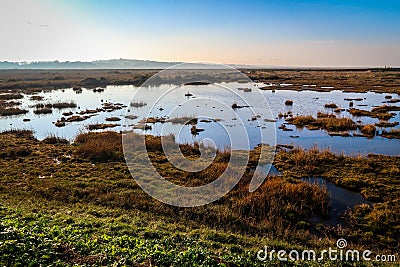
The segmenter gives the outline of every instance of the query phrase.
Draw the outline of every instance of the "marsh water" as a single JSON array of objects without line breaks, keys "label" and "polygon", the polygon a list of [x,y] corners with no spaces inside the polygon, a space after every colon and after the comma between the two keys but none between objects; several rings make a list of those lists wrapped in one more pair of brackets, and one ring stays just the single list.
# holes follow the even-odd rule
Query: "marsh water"
[{"label": "marsh water", "polygon": [[[177,138],[179,142],[190,143],[207,138],[213,139],[216,146],[223,148],[229,146],[235,149],[244,149],[240,143],[231,144],[231,137],[224,129],[229,128],[234,135],[236,128],[243,127],[247,130],[250,148],[260,143],[259,132],[272,136],[276,129],[276,144],[289,144],[306,148],[312,147],[316,145],[320,148],[329,148],[335,152],[349,154],[366,154],[373,153],[389,155],[399,155],[400,149],[400,141],[395,139],[388,139],[378,136],[373,138],[330,136],[326,131],[320,130],[312,131],[305,129],[298,129],[290,124],[286,126],[292,131],[285,131],[275,128],[285,122],[284,118],[279,119],[277,114],[290,112],[294,115],[311,115],[316,116],[318,112],[333,113],[332,109],[325,108],[324,104],[333,102],[338,106],[345,109],[349,109],[349,98],[360,98],[353,103],[355,108],[369,110],[373,107],[383,105],[387,100],[386,95],[398,98],[396,94],[380,94],[372,92],[362,93],[346,93],[341,91],[319,92],[305,89],[301,91],[290,90],[290,84],[279,90],[259,90],[265,84],[244,83],[231,83],[225,85],[236,89],[238,94],[251,98],[258,98],[260,91],[269,104],[262,113],[262,120],[253,120],[251,113],[246,113],[247,108],[232,110],[231,106],[234,101],[229,93],[211,85],[185,85],[178,91],[170,93],[162,102],[157,103],[148,115],[148,107],[142,106],[130,106],[132,98],[139,89],[133,86],[107,86],[103,92],[95,92],[91,89],[83,89],[78,93],[71,88],[38,93],[45,98],[41,101],[30,100],[30,95],[24,95],[20,107],[30,110],[27,114],[15,116],[0,117],[0,130],[17,129],[33,129],[38,140],[50,135],[55,135],[66,138],[72,141],[79,132],[86,131],[89,124],[106,123],[105,119],[111,117],[119,117],[121,121],[112,123],[119,125],[105,130],[120,131],[124,128],[120,125],[131,126],[138,132],[158,135],[179,132]],[[192,125],[176,124],[168,122],[151,123],[146,130],[133,127],[148,117],[171,118],[168,114],[171,109],[178,110],[179,116],[197,117],[206,110],[213,115],[213,120],[198,120],[197,127],[205,130],[194,135],[190,132]],[[89,118],[83,121],[67,123],[64,127],[56,127],[54,123],[62,117],[64,112],[76,113],[101,107],[103,103],[124,104],[124,108],[107,112],[96,112]],[[52,114],[37,115],[33,113],[35,103],[44,103],[68,102],[75,102],[78,107],[58,110],[54,108]],[[165,84],[144,88],[147,99],[139,99],[144,103],[161,96],[175,85]],[[367,117],[352,117],[346,110],[336,116],[349,117],[362,124],[375,123],[379,120]],[[238,121],[231,115],[235,113],[241,113],[246,120]],[[189,105],[181,105],[187,101],[195,98],[199,100]],[[389,122],[399,121],[399,112],[395,112],[396,114]],[[221,107],[211,101],[217,97],[222,103]],[[292,100],[294,105],[288,106],[284,104],[286,100]],[[138,117],[124,118],[127,113]],[[377,128],[379,132],[386,128]],[[24,118],[31,120],[23,122]]]},{"label": "marsh water", "polygon": [[302,181],[311,183],[326,187],[331,199],[331,208],[329,211],[329,217],[320,219],[323,222],[327,224],[334,225],[340,224],[344,221],[340,217],[348,210],[356,206],[361,204],[365,204],[372,205],[374,202],[369,201],[362,197],[361,193],[354,192],[341,188],[337,186],[333,183],[322,178],[303,178]]},{"label": "marsh water", "polygon": [[[380,94],[372,92],[362,93],[346,93],[341,91],[319,92],[305,89],[301,91],[291,90],[289,84],[278,90],[259,90],[266,84],[242,83],[232,83],[223,85],[233,90],[227,91],[213,85],[185,85],[176,90],[172,90],[177,86],[166,84],[141,88],[130,86],[109,86],[99,91],[83,88],[80,92],[69,88],[38,93],[44,100],[31,100],[32,94],[16,101],[22,102],[19,107],[29,110],[27,114],[15,116],[0,117],[0,130],[19,129],[32,129],[39,140],[51,135],[67,138],[72,142],[77,134],[88,131],[88,124],[112,123],[114,127],[105,130],[121,131],[130,128],[136,132],[157,135],[174,133],[177,140],[182,143],[191,143],[209,138],[220,148],[231,147],[235,149],[253,148],[261,142],[260,133],[273,136],[268,140],[281,144],[310,148],[316,145],[320,148],[328,148],[335,152],[349,155],[374,153],[388,155],[400,155],[400,139],[388,139],[378,136],[371,138],[354,136],[355,131],[350,132],[351,137],[331,136],[324,130],[297,129],[292,125],[287,125],[289,132],[277,128],[285,122],[285,118],[279,118],[278,114],[309,115],[316,116],[318,112],[333,113],[333,109],[324,108],[325,103],[334,103],[345,110],[336,116],[348,117],[363,124],[375,123],[379,120],[367,117],[354,117],[348,113],[349,99],[353,99],[355,109],[370,110],[374,107],[383,105],[389,97],[398,98],[397,94]],[[332,203],[329,218],[322,219],[323,223],[334,225],[343,223],[339,216],[348,209],[363,203],[372,204],[357,193],[346,190],[320,178],[310,178],[302,180],[325,186],[330,194]],[[88,118],[82,121],[69,122],[63,127],[56,127],[55,122],[66,116],[62,114],[68,112],[75,115],[88,110],[93,110],[103,107],[107,103],[113,105],[118,104],[121,109],[97,111],[89,114]],[[51,114],[38,115],[33,112],[37,103],[56,103],[59,102],[76,102],[77,108],[53,109]],[[242,96],[264,104],[266,99],[268,104],[257,110],[257,114],[252,113],[249,108],[232,109],[232,103],[239,102]],[[195,134],[191,131],[194,124],[182,122],[173,123],[168,120],[181,117],[199,118],[195,127],[205,130]],[[241,143],[236,134],[245,128],[249,144]],[[164,122],[146,123],[146,118],[165,118]],[[272,174],[280,174],[273,166],[264,166]],[[389,122],[399,121],[400,112],[396,112]],[[105,119],[117,116],[119,121],[110,122]],[[159,99],[149,111],[148,103],[152,103],[155,99]],[[285,100],[292,100],[294,105],[285,105]],[[242,119],[235,118],[235,114],[240,114]],[[139,100],[137,92],[143,90]],[[209,115],[201,119],[205,112]],[[240,142],[231,143],[236,138]],[[379,132],[386,128],[377,128]],[[260,99],[260,92],[265,99]],[[213,102],[214,98],[220,101]]]}]

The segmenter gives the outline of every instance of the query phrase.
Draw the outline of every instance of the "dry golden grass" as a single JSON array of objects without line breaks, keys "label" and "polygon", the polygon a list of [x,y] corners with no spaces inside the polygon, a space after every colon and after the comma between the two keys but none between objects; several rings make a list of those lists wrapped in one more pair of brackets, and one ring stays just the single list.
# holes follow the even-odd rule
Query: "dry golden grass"
[{"label": "dry golden grass", "polygon": [[35,109],[33,112],[36,114],[48,114],[52,113],[52,109],[50,108],[38,108],[40,109]]},{"label": "dry golden grass", "polygon": [[257,221],[266,221],[279,225],[282,218],[294,220],[303,220],[308,216],[326,215],[329,208],[329,198],[327,188],[305,182],[295,181],[291,181],[278,177],[271,177],[265,182],[254,193],[249,194],[244,191],[248,188],[239,188],[242,192],[243,196],[238,200],[234,208],[242,217]]},{"label": "dry golden grass", "polygon": [[334,103],[328,103],[323,106],[326,108],[338,108],[338,106]]},{"label": "dry golden grass", "polygon": [[306,127],[312,130],[319,129],[323,129],[329,131],[340,131],[353,130],[357,128],[355,122],[348,118],[338,118],[333,115],[326,116],[325,115],[316,119],[311,116],[299,116],[287,119],[288,122],[299,127]]},{"label": "dry golden grass", "polygon": [[17,107],[10,107],[6,108],[0,107],[0,116],[6,116],[19,115],[28,113],[28,110],[19,108]]},{"label": "dry golden grass", "polygon": [[373,118],[377,118],[381,120],[388,120],[394,116],[395,114],[387,112],[390,111],[395,111],[400,110],[400,107],[395,106],[391,106],[383,105],[385,106],[376,107],[369,111],[352,108],[348,110],[351,115],[359,117],[364,116],[372,117]]},{"label": "dry golden grass", "polygon": [[78,144],[77,150],[77,154],[95,161],[101,161],[99,162],[114,160],[119,160],[123,159],[122,142],[121,135],[115,132],[109,131],[110,132],[94,133],[82,133],[78,135],[75,139],[75,143]]},{"label": "dry golden grass", "polygon": [[[0,70],[0,91],[3,90],[14,89],[23,92],[39,92],[45,90],[52,90],[58,88],[84,87],[91,88],[95,88],[100,86],[113,85],[135,85],[139,86],[156,72],[155,70],[127,70],[123,71],[107,70],[47,70],[44,72],[41,70]],[[62,77],[62,79],[58,79],[57,77]]]},{"label": "dry golden grass", "polygon": [[[268,84],[270,83],[275,84],[275,86],[267,87],[268,90],[284,90],[288,88],[278,86],[282,83],[289,83],[293,85],[289,87],[298,90],[305,90],[303,89],[318,91],[328,92],[332,90],[330,87],[334,87],[335,90],[342,90],[346,92],[367,92],[369,91],[391,93],[400,93],[400,89],[399,85],[400,81],[400,70],[365,70],[244,70],[243,72],[248,75],[250,79]],[[302,85],[316,85],[312,87],[305,87]]]},{"label": "dry golden grass", "polygon": [[119,126],[119,124],[103,123],[101,124],[91,124],[86,127],[90,130],[102,130],[108,128],[113,128]]},{"label": "dry golden grass", "polygon": [[371,112],[376,113],[385,113],[391,111],[400,111],[400,107],[398,106],[382,105],[384,106],[374,107],[371,111]]},{"label": "dry golden grass", "polygon": [[395,139],[400,139],[400,129],[392,129],[389,131],[383,131],[381,135],[381,136],[392,139],[392,138]]},{"label": "dry golden grass", "polygon": [[369,124],[367,125],[366,125],[361,128],[361,132],[365,135],[372,136],[374,136],[376,132],[376,127],[374,125],[370,124]]},{"label": "dry golden grass", "polygon": [[[319,241],[321,233],[333,240],[339,235],[349,240],[354,244],[379,246],[380,248],[397,247],[399,242],[393,238],[398,232],[398,205],[394,202],[399,198],[398,181],[399,173],[399,157],[372,156],[366,157],[349,157],[334,154],[326,150],[322,151],[315,148],[308,150],[297,149],[277,152],[274,164],[284,175],[268,178],[260,188],[254,192],[248,192],[252,171],[250,167],[237,186],[226,196],[210,205],[194,208],[179,208],[166,205],[155,200],[142,191],[132,178],[122,157],[108,158],[109,152],[122,154],[121,135],[116,133],[88,133],[77,136],[74,145],[64,144],[48,144],[33,139],[30,131],[12,131],[4,134],[0,140],[2,148],[0,160],[0,188],[5,196],[11,200],[18,196],[29,201],[44,201],[45,205],[52,203],[57,207],[61,202],[69,211],[75,204],[84,210],[91,204],[106,211],[99,217],[111,213],[116,214],[110,221],[118,220],[118,216],[132,212],[159,221],[201,229],[208,227],[219,231],[226,229],[235,233],[255,236],[266,235],[270,238],[278,237],[308,245],[310,240]],[[378,201],[390,201],[354,213],[352,225],[360,226],[348,229],[341,228],[339,233],[335,228],[319,230],[322,225],[315,225],[310,219],[317,215],[324,215],[329,205],[327,198],[326,189],[292,179],[293,177],[323,177],[341,186],[359,191],[370,199]],[[160,138],[147,136],[147,145],[154,150],[148,152],[153,163],[167,178],[177,183],[190,186],[199,185],[214,178],[228,163],[229,153],[218,154],[215,164],[210,169],[197,173],[188,175],[173,168],[166,162],[160,150]],[[180,147],[189,158],[195,158],[198,151],[198,145],[191,146],[187,144]],[[148,175],[141,167],[141,162],[136,162],[134,166],[138,175]],[[131,140],[133,144],[143,138],[132,133]],[[102,159],[91,158],[105,151]],[[54,158],[58,158],[62,164],[54,163]],[[173,137],[169,137],[169,143],[174,142]],[[115,229],[118,233],[124,229]]]},{"label": "dry golden grass", "polygon": [[0,100],[6,100],[21,99],[23,98],[23,95],[19,93],[8,93],[4,94],[0,94]]}]

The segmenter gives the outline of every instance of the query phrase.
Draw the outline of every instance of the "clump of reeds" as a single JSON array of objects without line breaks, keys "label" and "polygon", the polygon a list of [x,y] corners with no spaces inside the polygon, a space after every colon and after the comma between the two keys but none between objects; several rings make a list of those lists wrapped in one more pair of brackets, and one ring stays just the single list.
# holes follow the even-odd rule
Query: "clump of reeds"
[{"label": "clump of reeds", "polygon": [[6,116],[19,115],[28,113],[28,110],[17,108],[19,107],[15,108],[11,107],[12,108],[1,108],[0,106],[0,116]]},{"label": "clump of reeds", "polygon": [[43,143],[50,144],[69,144],[69,141],[67,139],[59,137],[55,135],[51,135],[42,140]]},{"label": "clump of reeds", "polygon": [[34,95],[30,97],[30,100],[36,101],[40,101],[44,99],[44,97],[42,96],[36,95]]},{"label": "clump of reeds", "polygon": [[107,121],[120,121],[121,119],[117,117],[110,117],[105,119]]},{"label": "clump of reeds", "polygon": [[21,105],[21,102],[17,101],[10,101],[4,100],[0,100],[0,108],[4,108],[13,107],[20,105]]},{"label": "clump of reeds", "polygon": [[285,105],[293,105],[293,100],[286,100],[285,103]]},{"label": "clump of reeds", "polygon": [[147,117],[149,118],[145,118],[140,121],[140,123],[165,123],[166,121],[166,119],[162,117]]},{"label": "clump of reeds", "polygon": [[376,127],[374,125],[370,124],[363,126],[360,131],[365,135],[370,136],[374,136],[376,132]]},{"label": "clump of reeds", "polygon": [[159,136],[146,135],[145,137],[145,141],[146,149],[149,151],[163,151],[163,146],[166,147],[166,148],[175,144],[175,136],[171,134],[170,135],[164,136],[163,137]]},{"label": "clump of reeds", "polygon": [[78,106],[75,103],[71,102],[58,102],[56,103],[39,103],[34,106],[36,108],[54,108],[58,109],[71,108],[75,108]]},{"label": "clump of reeds", "polygon": [[10,130],[2,131],[1,134],[12,134],[18,137],[26,137],[33,138],[33,136],[34,132],[32,130],[22,129],[12,129]]},{"label": "clump of reeds", "polygon": [[87,126],[89,130],[100,130],[108,128],[111,128],[119,126],[119,124],[110,124],[105,123],[103,124],[91,124]]},{"label": "clump of reeds", "polygon": [[400,129],[392,129],[389,131],[382,131],[381,137],[382,136],[388,138],[392,138],[399,139],[400,137]]},{"label": "clump of reeds", "polygon": [[317,123],[322,125],[323,128],[330,131],[336,131],[353,130],[357,127],[354,121],[349,118],[341,118],[331,117],[329,118],[322,118],[317,120]]},{"label": "clump of reeds", "polygon": [[205,130],[201,128],[197,128],[196,125],[193,125],[190,130],[192,135],[197,135],[201,132]]},{"label": "clump of reeds", "polygon": [[113,160],[123,160],[122,142],[122,138],[121,134],[110,131],[107,132],[95,133],[82,133],[76,136],[75,140],[75,144],[77,144],[77,154],[85,158],[88,158],[95,161],[103,162]]},{"label": "clump of reeds", "polygon": [[130,104],[130,107],[137,108],[139,108],[147,105],[147,103],[139,101],[135,102],[131,102]]},{"label": "clump of reeds", "polygon": [[375,118],[382,120],[386,120],[386,121],[390,119],[396,115],[392,113],[376,113],[374,114],[370,117]]},{"label": "clump of reeds", "polygon": [[192,125],[197,124],[198,120],[199,119],[193,116],[180,116],[182,117],[178,117],[172,118],[167,120],[167,122],[169,122],[173,124],[190,124]]},{"label": "clump of reeds", "polygon": [[310,115],[308,116],[298,116],[291,119],[286,120],[297,126],[301,126],[301,127],[314,124],[316,121],[317,120]]},{"label": "clump of reeds", "polygon": [[371,112],[386,113],[384,112],[393,111],[400,111],[400,107],[398,106],[383,105],[383,106],[376,107],[371,110]]},{"label": "clump of reeds", "polygon": [[52,107],[57,109],[72,108],[76,108],[77,106],[77,104],[73,102],[57,102],[59,103],[54,103],[53,102]]},{"label": "clump of reeds", "polygon": [[338,106],[334,103],[327,103],[323,106],[326,108],[338,108]]},{"label": "clump of reeds", "polygon": [[312,130],[317,129],[324,129],[330,131],[338,131],[353,130],[357,128],[355,122],[348,118],[338,118],[335,116],[326,116],[325,115],[316,119],[310,115],[306,116],[299,116],[287,119],[288,122],[295,125],[299,127],[306,127]]},{"label": "clump of reeds", "polygon": [[50,114],[52,113],[52,109],[50,108],[38,108],[40,109],[36,109],[33,111],[34,113],[39,115],[40,114]]},{"label": "clump of reeds", "polygon": [[264,183],[254,192],[239,199],[234,209],[242,217],[259,221],[266,220],[273,223],[281,220],[294,221],[307,218],[318,215],[327,215],[330,203],[329,196],[326,188],[305,182],[292,182],[279,177],[272,177]]},{"label": "clump of reeds", "polygon": [[358,117],[365,116],[375,118],[377,118],[381,120],[388,120],[394,116],[394,114],[386,112],[390,109],[386,108],[389,106],[380,106],[382,107],[377,107],[372,109],[372,111],[360,110],[361,109],[351,108],[348,110],[351,115]]},{"label": "clump of reeds", "polygon": [[39,103],[33,106],[37,109],[47,108],[51,108],[54,106],[50,103]]},{"label": "clump of reeds", "polygon": [[3,100],[21,99],[23,98],[23,95],[19,93],[8,93],[4,94],[0,94],[0,99]]},{"label": "clump of reeds", "polygon": [[330,114],[322,112],[318,112],[317,114],[317,118],[322,118],[333,117],[337,117],[333,114]]},{"label": "clump of reeds", "polygon": [[394,127],[400,124],[398,123],[400,122],[392,122],[382,121],[377,122],[379,123],[375,123],[375,126],[380,127]]}]

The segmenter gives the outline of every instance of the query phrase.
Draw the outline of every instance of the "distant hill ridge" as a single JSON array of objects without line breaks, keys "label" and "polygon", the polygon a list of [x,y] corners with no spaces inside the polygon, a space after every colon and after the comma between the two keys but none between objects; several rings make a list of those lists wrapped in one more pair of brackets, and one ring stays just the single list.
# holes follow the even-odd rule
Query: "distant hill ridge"
[{"label": "distant hill ridge", "polygon": [[18,62],[0,61],[0,69],[162,69],[170,67],[177,64],[182,62],[163,62],[147,60],[121,59],[112,59],[110,60],[98,60],[89,62],[79,61],[69,61],[61,62],[57,60],[53,61],[44,61],[22,62]]}]

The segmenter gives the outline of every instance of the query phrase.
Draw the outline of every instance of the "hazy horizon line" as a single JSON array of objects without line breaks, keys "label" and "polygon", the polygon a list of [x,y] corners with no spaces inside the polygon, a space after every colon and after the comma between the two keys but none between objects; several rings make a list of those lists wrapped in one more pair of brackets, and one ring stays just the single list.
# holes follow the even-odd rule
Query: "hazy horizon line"
[{"label": "hazy horizon line", "polygon": [[[128,61],[151,62],[163,64],[180,64],[184,63],[189,64],[218,64],[230,66],[234,66],[259,68],[280,69],[343,69],[395,69],[400,68],[400,66],[381,65],[377,66],[369,65],[283,65],[261,64],[263,65],[255,64],[227,63],[214,62],[202,61],[167,61],[152,59],[145,59],[123,58],[111,58],[107,59],[83,60],[62,60],[58,59],[48,60],[41,60],[21,61],[1,60],[0,63],[6,63],[19,64],[22,66],[31,64],[44,63],[58,63],[62,64],[69,63],[85,63],[83,64],[99,62],[116,61]],[[75,68],[78,69],[85,69],[83,68]]]}]

